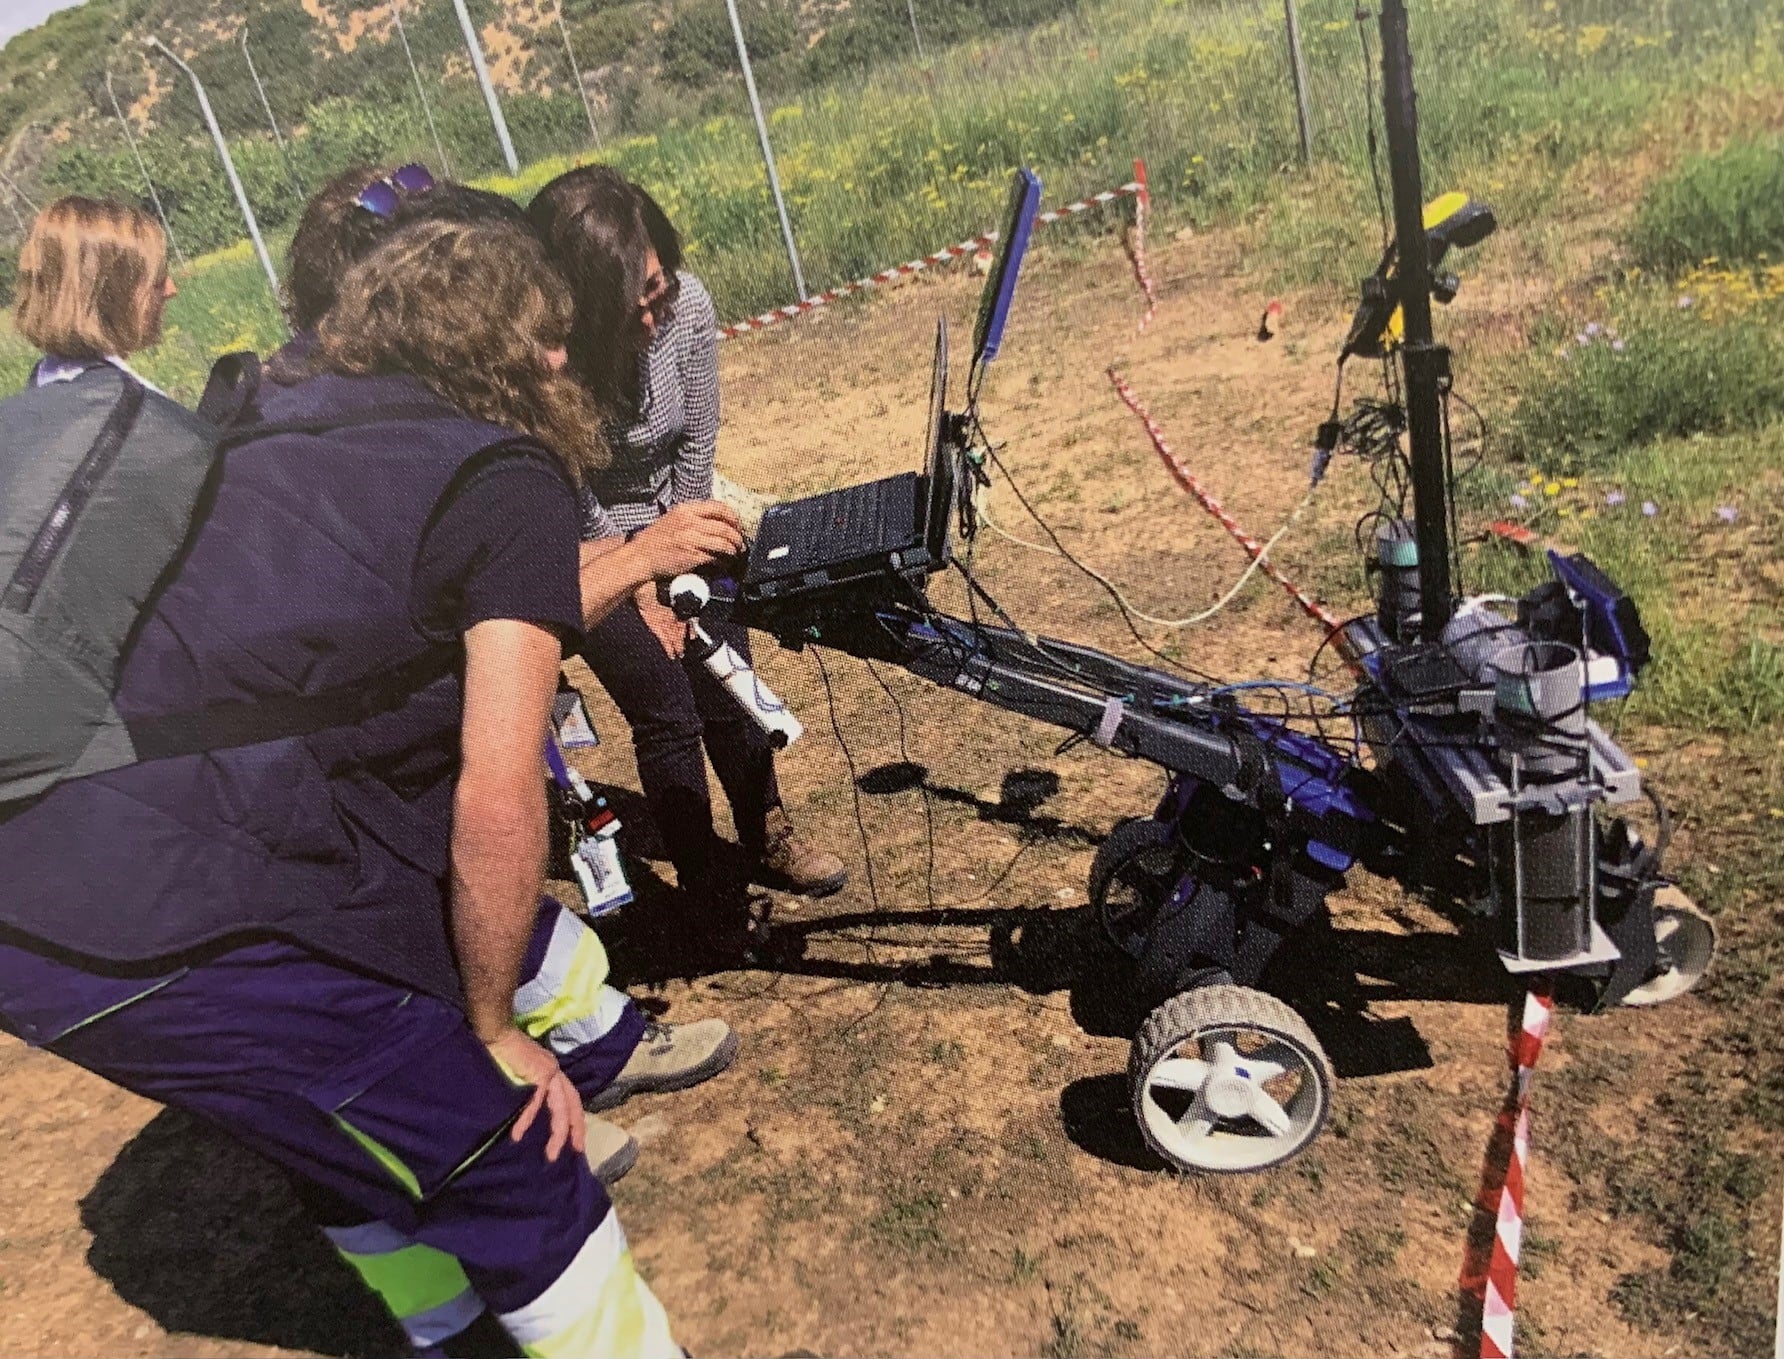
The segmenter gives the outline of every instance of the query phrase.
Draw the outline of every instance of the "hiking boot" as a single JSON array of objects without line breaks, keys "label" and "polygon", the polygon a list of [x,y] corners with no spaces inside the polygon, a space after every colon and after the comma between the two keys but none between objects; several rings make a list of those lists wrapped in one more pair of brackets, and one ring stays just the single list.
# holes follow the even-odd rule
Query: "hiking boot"
[{"label": "hiking boot", "polygon": [[799,838],[784,808],[774,807],[766,815],[764,848],[760,860],[760,876],[764,884],[812,897],[822,897],[840,890],[848,880],[847,868],[838,856]]},{"label": "hiking boot", "polygon": [[688,1088],[719,1074],[733,1062],[739,1047],[739,1036],[725,1021],[715,1018],[688,1024],[667,1024],[648,1019],[643,1035],[625,1067],[606,1088],[584,1101],[589,1112],[614,1108],[635,1094],[668,1092]]},{"label": "hiking boot", "polygon": [[585,1119],[585,1156],[594,1175],[601,1184],[609,1187],[622,1178],[635,1164],[639,1150],[637,1141],[620,1126],[598,1118]]}]

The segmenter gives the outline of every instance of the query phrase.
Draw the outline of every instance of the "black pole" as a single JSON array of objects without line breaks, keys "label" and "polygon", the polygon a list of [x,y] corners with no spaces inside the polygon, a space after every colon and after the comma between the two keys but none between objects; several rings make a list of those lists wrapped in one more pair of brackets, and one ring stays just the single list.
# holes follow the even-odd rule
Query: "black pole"
[{"label": "black pole", "polygon": [[1403,350],[1422,617],[1421,634],[1427,640],[1436,640],[1452,615],[1448,510],[1440,389],[1448,374],[1449,352],[1433,340],[1430,263],[1425,238],[1416,105],[1405,0],[1383,0],[1380,16],[1385,125],[1398,251],[1396,278],[1404,323]]}]

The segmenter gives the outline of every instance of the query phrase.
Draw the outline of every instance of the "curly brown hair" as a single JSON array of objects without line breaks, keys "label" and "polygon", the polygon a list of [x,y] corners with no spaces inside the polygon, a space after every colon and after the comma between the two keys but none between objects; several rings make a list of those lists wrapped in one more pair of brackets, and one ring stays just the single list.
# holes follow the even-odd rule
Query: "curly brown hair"
[{"label": "curly brown hair", "polygon": [[344,275],[334,304],[318,327],[317,367],[352,375],[408,373],[467,414],[535,436],[553,450],[577,484],[609,463],[598,410],[583,384],[548,361],[548,351],[565,348],[574,315],[569,291],[527,232],[500,223],[426,220],[404,227]]}]

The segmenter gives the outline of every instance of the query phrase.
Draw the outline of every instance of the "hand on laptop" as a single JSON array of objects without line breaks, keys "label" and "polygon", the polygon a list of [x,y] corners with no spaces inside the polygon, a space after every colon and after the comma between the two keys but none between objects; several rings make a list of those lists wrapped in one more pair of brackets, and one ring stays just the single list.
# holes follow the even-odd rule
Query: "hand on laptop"
[{"label": "hand on laptop", "polygon": [[717,501],[704,501],[675,504],[660,518],[635,534],[630,542],[642,553],[652,578],[664,580],[698,568],[714,560],[739,554],[745,545],[737,514]]}]

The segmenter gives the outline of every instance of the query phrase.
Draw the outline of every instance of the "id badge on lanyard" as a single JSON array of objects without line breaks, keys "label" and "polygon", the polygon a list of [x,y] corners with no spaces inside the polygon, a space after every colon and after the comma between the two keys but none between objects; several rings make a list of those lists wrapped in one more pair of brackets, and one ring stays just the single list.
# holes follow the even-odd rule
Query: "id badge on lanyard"
[{"label": "id badge on lanyard", "polygon": [[563,681],[553,701],[552,720],[559,744],[564,750],[591,749],[599,746],[600,742],[581,693]]}]

